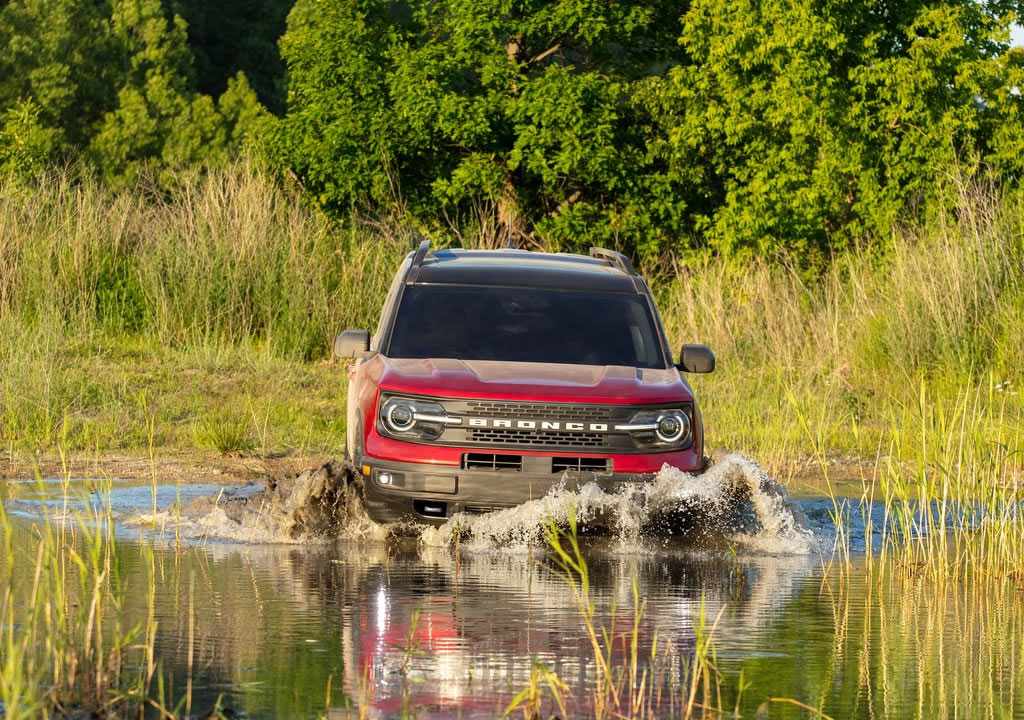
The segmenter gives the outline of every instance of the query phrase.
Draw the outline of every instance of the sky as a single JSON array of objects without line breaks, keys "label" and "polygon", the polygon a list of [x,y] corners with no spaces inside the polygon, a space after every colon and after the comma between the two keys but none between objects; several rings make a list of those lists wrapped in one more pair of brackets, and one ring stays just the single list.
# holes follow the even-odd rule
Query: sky
[{"label": "sky", "polygon": [[1011,39],[1014,45],[1024,45],[1024,26],[1018,25],[1014,25],[1011,30]]}]

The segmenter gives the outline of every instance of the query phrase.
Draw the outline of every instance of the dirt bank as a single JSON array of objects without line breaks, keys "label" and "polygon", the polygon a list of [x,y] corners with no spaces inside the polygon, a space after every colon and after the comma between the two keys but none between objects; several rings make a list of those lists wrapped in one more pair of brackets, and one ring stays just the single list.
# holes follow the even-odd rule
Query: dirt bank
[{"label": "dirt bank", "polygon": [[[341,455],[285,454],[262,457],[254,454],[222,455],[214,451],[191,449],[160,448],[152,461],[147,454],[127,453],[70,456],[64,461],[57,455],[16,453],[13,457],[0,451],[0,480],[21,480],[33,478],[37,468],[42,477],[70,477],[151,478],[154,474],[158,483],[213,483],[227,485],[291,477],[311,469],[318,468],[328,461],[341,459]],[[792,492],[812,493],[823,489],[826,485],[822,466],[816,459],[807,457],[793,457],[784,459],[762,459],[761,466]],[[876,460],[847,457],[837,457],[827,460],[828,479],[840,494],[858,494],[862,479],[869,482],[876,470]]]},{"label": "dirt bank", "polygon": [[35,456],[17,453],[12,457],[5,453],[0,453],[0,480],[20,480],[33,478],[37,471],[43,477],[65,477],[150,478],[154,476],[159,484],[178,482],[232,484],[293,475],[336,458],[325,456],[297,454],[268,457],[246,456],[225,456],[218,453],[196,450],[162,450],[151,460],[148,455],[130,454],[107,454],[96,456],[78,455],[65,458],[43,454]]}]

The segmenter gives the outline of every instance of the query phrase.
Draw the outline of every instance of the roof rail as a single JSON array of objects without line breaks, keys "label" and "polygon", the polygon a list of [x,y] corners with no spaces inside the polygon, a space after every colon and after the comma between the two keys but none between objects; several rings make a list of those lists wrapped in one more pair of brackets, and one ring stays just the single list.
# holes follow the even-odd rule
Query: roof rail
[{"label": "roof rail", "polygon": [[625,255],[619,252],[605,248],[591,247],[589,251],[589,256],[604,261],[626,273],[631,278],[636,292],[642,294],[644,290],[642,281],[636,272],[629,258]]},{"label": "roof rail", "polygon": [[631,262],[628,257],[621,253],[610,249],[595,247],[591,247],[589,251],[590,257],[602,260],[620,269],[628,275],[633,276],[637,274]]},{"label": "roof rail", "polygon": [[414,284],[418,276],[420,267],[430,249],[430,243],[429,239],[424,239],[419,244],[412,258],[410,268],[406,278],[406,285]]}]

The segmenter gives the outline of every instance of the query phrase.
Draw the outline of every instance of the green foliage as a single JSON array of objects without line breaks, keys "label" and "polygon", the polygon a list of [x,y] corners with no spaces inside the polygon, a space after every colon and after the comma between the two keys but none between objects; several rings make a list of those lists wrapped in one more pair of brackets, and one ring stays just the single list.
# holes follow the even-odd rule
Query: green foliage
[{"label": "green foliage", "polygon": [[[22,144],[28,141],[24,124],[30,120],[38,130],[31,134],[34,157],[49,157],[55,151],[86,151],[109,179],[121,183],[130,182],[145,165],[155,162],[165,169],[222,163],[236,151],[260,111],[256,96],[241,73],[229,78],[219,101],[199,92],[184,21],[179,15],[169,15],[161,0],[116,0],[99,4],[82,0],[12,0],[0,8],[0,105],[8,114],[21,112],[25,119],[18,126]],[[18,111],[28,101],[30,110]]]},{"label": "green foliage", "polygon": [[[0,172],[29,176],[57,158],[87,157],[115,186],[130,187],[141,174],[170,180],[179,169],[221,166],[249,143],[282,175],[297,181],[312,202],[339,219],[358,209],[407,212],[419,228],[438,235],[579,250],[596,243],[626,249],[650,266],[666,258],[709,249],[732,257],[794,252],[804,266],[818,267],[854,244],[888,239],[894,222],[910,213],[935,213],[950,167],[983,167],[1014,184],[1024,170],[1024,49],[1008,50],[1008,28],[1019,9],[1018,1],[900,0],[880,11],[867,0],[634,2],[505,0],[501,1],[296,0],[235,0],[9,0],[0,5]],[[281,108],[287,78],[287,112],[279,119],[267,113]]]},{"label": "green foliage", "polygon": [[[166,169],[222,162],[228,147],[228,138],[233,129],[228,126],[211,97],[190,92],[193,70],[184,21],[178,15],[168,21],[159,0],[115,0],[112,5],[113,37],[123,66],[119,76],[122,80],[116,109],[106,114],[103,123],[91,143],[92,152],[110,177],[130,181],[147,160],[158,157]],[[256,107],[256,98],[243,80],[230,89],[231,95],[227,101],[237,118],[251,113],[237,106]]]},{"label": "green foliage", "polygon": [[909,201],[934,198],[938,177],[960,159],[970,159],[989,140],[980,103],[1007,91],[1001,66],[991,55],[1002,47],[991,40],[1001,23],[979,3],[904,2],[896,15],[869,13],[863,3],[716,2],[697,0],[686,17],[681,42],[691,60],[648,85],[641,94],[661,132],[655,151],[667,169],[665,179],[705,201],[692,215],[692,228],[718,250],[752,249],[765,255],[783,244],[794,250],[825,255],[864,235],[885,236]]},{"label": "green foliage", "polygon": [[80,145],[90,137],[94,125],[116,98],[109,31],[102,4],[80,0],[11,0],[0,5],[0,108],[10,108],[29,98],[40,108],[40,124],[58,133],[61,147]]},{"label": "green foliage", "polygon": [[630,83],[674,51],[676,19],[670,3],[554,3],[536,7],[476,2],[413,3],[406,11],[384,1],[301,0],[293,10],[281,48],[289,69],[288,114],[270,127],[268,145],[273,162],[296,173],[319,205],[340,214],[354,204],[400,203],[427,224],[438,224],[445,213],[462,225],[483,225],[493,217],[500,232],[517,238],[540,227],[557,240],[583,242],[576,231],[604,232],[609,239],[634,222],[628,200],[642,194],[635,167],[643,162],[642,139],[633,106],[623,101]]},{"label": "green foliage", "polygon": [[32,177],[41,172],[55,151],[58,140],[58,132],[41,124],[39,118],[40,108],[31,101],[24,101],[7,110],[0,119],[0,173],[10,174],[24,178]]},{"label": "green foliage", "polygon": [[318,205],[340,216],[353,207],[398,203],[427,227],[470,230],[576,248],[599,242],[628,248],[646,259],[705,246],[729,253],[793,251],[814,262],[862,237],[886,237],[898,215],[935,197],[943,169],[957,161],[985,158],[1015,172],[1020,162],[1020,60],[1003,54],[1012,4],[905,0],[882,14],[865,2],[694,2],[687,9],[673,3],[529,2],[414,2],[298,0],[281,44],[289,75],[287,115],[267,124],[266,151],[275,166],[296,176]]},{"label": "green foliage", "polygon": [[993,94],[988,100],[990,104],[992,117],[991,128],[992,141],[989,154],[986,159],[1010,178],[1018,181],[1024,174],[1024,100],[1021,96],[1021,91],[1024,87],[1024,47],[1015,47],[1000,59],[1006,76],[1004,87],[1009,89]]},{"label": "green foliage", "polygon": [[136,332],[143,328],[147,311],[147,303],[144,290],[133,266],[133,258],[123,252],[101,250],[96,253],[95,268],[96,275],[94,291],[95,305],[95,316],[101,326],[116,332]]}]

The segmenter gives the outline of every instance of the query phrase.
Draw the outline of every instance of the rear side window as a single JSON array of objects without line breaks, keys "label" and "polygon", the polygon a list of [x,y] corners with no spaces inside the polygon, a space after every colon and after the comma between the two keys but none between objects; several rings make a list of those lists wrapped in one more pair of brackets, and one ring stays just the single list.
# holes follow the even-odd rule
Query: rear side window
[{"label": "rear side window", "polygon": [[455,358],[459,359],[625,366],[644,368],[666,368],[645,296],[640,295],[547,289],[438,285],[414,285],[406,288],[395,320],[388,355],[395,358]]}]

